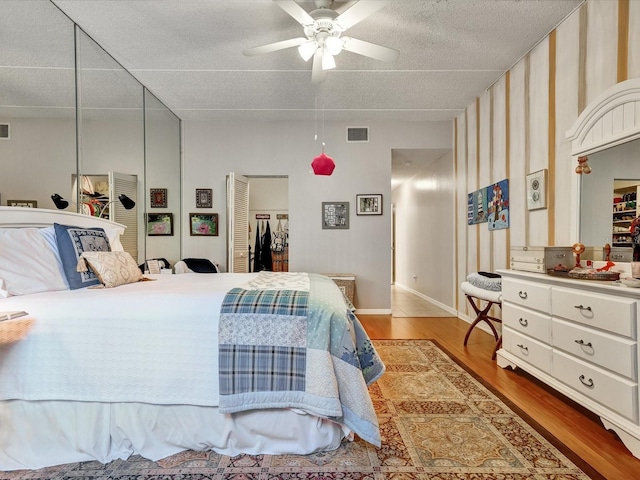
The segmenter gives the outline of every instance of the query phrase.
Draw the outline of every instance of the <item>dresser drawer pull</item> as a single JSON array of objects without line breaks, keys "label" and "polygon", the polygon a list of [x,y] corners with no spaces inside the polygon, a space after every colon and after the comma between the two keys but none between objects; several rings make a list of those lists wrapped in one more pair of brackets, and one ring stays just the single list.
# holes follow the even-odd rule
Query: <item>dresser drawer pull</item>
[{"label": "dresser drawer pull", "polygon": [[579,340],[574,340],[575,342],[576,343],[582,346],[586,347],[593,348],[592,343],[590,342],[586,343],[581,339]]},{"label": "dresser drawer pull", "polygon": [[580,310],[585,310],[590,312],[592,311],[591,307],[585,307],[582,305],[577,305],[573,307],[576,308]]},{"label": "dresser drawer pull", "polygon": [[528,325],[528,320],[526,319],[521,318],[520,317],[519,322],[523,327],[527,327]]},{"label": "dresser drawer pull", "polygon": [[517,346],[521,349],[526,352],[528,352],[528,347],[525,346],[521,344],[517,344]]},{"label": "dresser drawer pull", "polygon": [[590,378],[586,381],[585,382],[585,377],[584,375],[580,375],[579,379],[582,384],[590,388],[592,388],[594,387],[594,383],[592,379]]},{"label": "dresser drawer pull", "polygon": [[519,291],[518,293],[519,297],[523,299],[527,299],[527,292]]}]

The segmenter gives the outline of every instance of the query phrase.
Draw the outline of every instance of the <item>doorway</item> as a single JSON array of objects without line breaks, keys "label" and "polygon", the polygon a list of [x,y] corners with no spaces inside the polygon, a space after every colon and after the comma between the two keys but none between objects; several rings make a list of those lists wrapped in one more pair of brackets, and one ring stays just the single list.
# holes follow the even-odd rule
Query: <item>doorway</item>
[{"label": "doorway", "polygon": [[[229,230],[228,247],[228,258],[234,261],[230,265],[234,272],[257,272],[261,270],[283,272],[289,271],[289,252],[290,248],[288,194],[288,176],[260,176],[229,174],[230,178],[240,178],[246,180],[246,201],[235,196],[228,185],[228,216],[232,219]],[[238,251],[246,252],[240,258]]]}]

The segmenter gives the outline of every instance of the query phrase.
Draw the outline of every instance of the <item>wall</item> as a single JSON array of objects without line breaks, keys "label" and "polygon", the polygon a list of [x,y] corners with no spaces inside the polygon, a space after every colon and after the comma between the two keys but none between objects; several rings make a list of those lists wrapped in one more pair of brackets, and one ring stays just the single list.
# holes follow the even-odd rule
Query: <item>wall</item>
[{"label": "wall", "polygon": [[[570,154],[570,146],[564,135],[588,103],[617,82],[640,76],[640,2],[624,0],[589,0],[577,10],[465,110],[454,122],[457,181],[457,284],[461,282],[469,272],[507,268],[509,246],[572,245],[577,239],[571,237],[570,199],[577,193],[571,191],[576,161]],[[485,224],[467,226],[465,212],[467,192],[509,177],[511,226],[508,230],[488,232]],[[547,168],[549,173],[548,209],[527,211],[525,178],[528,173]],[[456,303],[461,316],[468,316],[469,312],[462,293],[458,289]],[[617,32],[625,32],[628,27],[629,34],[619,36]]]},{"label": "wall", "polygon": [[432,163],[421,172],[395,189],[393,195],[393,201],[395,208],[395,237],[396,271],[395,284],[435,303],[454,314],[454,295],[456,288],[454,280],[454,235],[453,228],[455,189],[455,183],[453,163],[453,152],[451,151]]},{"label": "wall", "polygon": [[[345,143],[347,123],[327,122],[324,128],[325,138],[314,141],[314,121],[304,122],[209,122],[187,121],[183,123],[184,138],[183,191],[184,219],[195,206],[195,188],[213,188],[213,211],[220,213],[220,237],[198,238],[183,236],[183,256],[211,258],[226,263],[226,246],[225,177],[231,171],[245,175],[287,175],[289,179],[289,207],[291,244],[289,262],[290,271],[354,273],[356,277],[356,302],[361,312],[390,312],[390,255],[391,149],[396,148],[450,148],[452,141],[451,122],[428,123],[410,122],[403,123],[361,122],[370,128],[370,143]],[[350,201],[350,230],[323,230],[321,223],[321,205],[323,201]],[[383,216],[355,216],[355,195],[364,193],[383,194]],[[310,166],[311,160],[320,153],[322,139],[326,144],[326,153],[335,159],[336,169],[331,177],[313,176]]]},{"label": "wall", "polygon": [[[0,123],[10,123],[10,138],[0,140],[0,202],[5,206],[7,200],[36,200],[39,208],[56,209],[50,197],[52,193],[58,193],[71,202],[72,176],[76,171],[75,119],[0,118]],[[43,179],[46,179],[46,188],[43,188]]]}]

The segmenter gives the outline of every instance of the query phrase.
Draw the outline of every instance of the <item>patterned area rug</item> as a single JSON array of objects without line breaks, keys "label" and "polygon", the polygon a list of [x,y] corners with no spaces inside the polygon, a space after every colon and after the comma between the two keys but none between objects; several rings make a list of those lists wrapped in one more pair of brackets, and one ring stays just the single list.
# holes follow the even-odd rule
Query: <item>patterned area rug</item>
[{"label": "patterned area rug", "polygon": [[381,426],[383,445],[380,450],[360,440],[345,443],[336,451],[304,456],[261,456],[243,455],[232,458],[211,452],[185,452],[154,462],[135,456],[126,461],[115,461],[105,465],[95,462],[76,463],[34,471],[0,472],[0,478],[9,480],[44,479],[122,480],[295,479],[345,479],[498,480],[579,480],[603,478],[532,421],[525,418],[455,361],[434,342],[427,340],[380,340],[374,342],[387,367],[386,374],[370,388]]}]

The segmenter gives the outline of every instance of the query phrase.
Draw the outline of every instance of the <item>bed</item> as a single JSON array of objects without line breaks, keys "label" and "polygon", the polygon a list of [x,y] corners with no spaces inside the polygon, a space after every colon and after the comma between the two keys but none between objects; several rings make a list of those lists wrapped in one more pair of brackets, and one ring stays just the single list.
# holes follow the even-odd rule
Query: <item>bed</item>
[{"label": "bed", "polygon": [[[327,277],[310,273],[238,273],[151,275],[110,288],[108,278],[102,279],[86,249],[77,263],[91,273],[98,272],[98,284],[71,288],[54,282],[40,271],[48,269],[48,276],[64,275],[67,262],[57,258],[64,248],[51,237],[52,225],[103,229],[112,253],[94,253],[101,258],[123,257],[118,239],[124,228],[116,223],[82,215],[48,210],[0,207],[0,312],[27,311],[24,317],[0,322],[0,329],[25,324],[23,335],[0,338],[0,470],[35,469],[58,464],[94,460],[104,463],[138,454],[154,461],[184,450],[212,450],[225,454],[302,454],[337,449],[343,440],[358,436],[375,445],[380,445],[380,432],[367,387],[384,372],[384,366],[338,287]],[[30,268],[21,273],[12,270],[21,260],[36,272],[23,291],[15,290]],[[53,230],[59,239],[66,230]],[[39,257],[34,270],[32,256]]]}]

